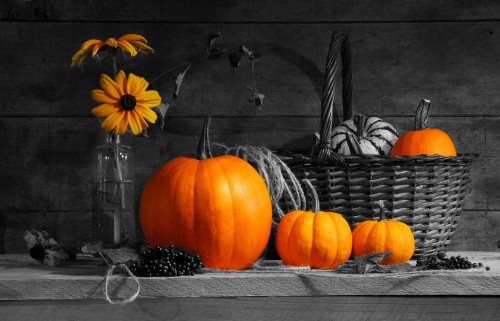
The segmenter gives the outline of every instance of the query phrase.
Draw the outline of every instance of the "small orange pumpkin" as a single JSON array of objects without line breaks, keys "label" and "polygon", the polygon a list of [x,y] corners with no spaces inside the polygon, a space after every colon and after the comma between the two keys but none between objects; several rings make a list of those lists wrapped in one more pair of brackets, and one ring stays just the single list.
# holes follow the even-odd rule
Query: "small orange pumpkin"
[{"label": "small orange pumpkin", "polygon": [[295,210],[285,215],[278,225],[276,239],[276,249],[283,262],[284,265],[295,266],[308,266],[312,268],[323,269],[334,269],[340,264],[348,260],[352,249],[352,237],[351,230],[347,222],[341,215],[336,213],[319,211],[319,200],[317,194],[309,180],[303,180],[309,192],[313,197],[313,211],[307,211]]},{"label": "small orange pumpkin", "polygon": [[446,133],[439,129],[435,128],[427,128],[426,121],[427,123],[430,106],[430,100],[422,99],[417,109],[415,120],[415,127],[413,131],[407,132],[400,136],[394,145],[391,152],[391,156],[402,156],[431,155],[438,154],[442,156],[452,156],[456,157],[457,155],[454,145],[450,137]]},{"label": "small orange pumpkin", "polygon": [[235,270],[247,268],[258,259],[266,247],[270,234],[272,222],[272,209],[271,200],[265,182],[255,169],[245,161],[237,157],[228,155],[212,157],[208,141],[208,131],[210,119],[205,120],[204,130],[198,148],[198,157],[179,157],[167,163],[154,173],[145,186],[141,197],[140,208],[140,223],[148,244],[161,246],[173,244],[186,248],[200,255],[206,267]]},{"label": "small orange pumpkin", "polygon": [[356,225],[352,233],[353,239],[353,252],[354,256],[360,256],[375,253],[382,253],[393,252],[391,255],[378,262],[380,264],[395,264],[407,262],[413,255],[415,247],[414,236],[409,226],[402,222],[390,219],[386,221],[384,204],[381,200],[378,204],[380,207],[380,216],[379,221],[369,220],[363,222]]}]

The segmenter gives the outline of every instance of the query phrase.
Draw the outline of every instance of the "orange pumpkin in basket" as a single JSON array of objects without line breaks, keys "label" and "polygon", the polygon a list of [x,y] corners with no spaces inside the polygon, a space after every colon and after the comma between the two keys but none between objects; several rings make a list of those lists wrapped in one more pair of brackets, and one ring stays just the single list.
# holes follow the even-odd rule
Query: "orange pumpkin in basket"
[{"label": "orange pumpkin in basket", "polygon": [[432,155],[437,154],[443,156],[452,156],[456,157],[457,155],[454,145],[450,137],[446,133],[439,129],[435,128],[427,128],[426,121],[427,123],[430,106],[430,100],[422,99],[417,109],[415,120],[415,127],[413,131],[407,132],[400,136],[394,145],[391,152],[391,156],[413,156],[425,154],[426,155]]},{"label": "orange pumpkin in basket", "polygon": [[313,211],[303,211],[299,210],[293,211],[285,215],[278,225],[276,240],[276,249],[283,262],[284,265],[295,266],[305,266],[320,269],[334,269],[340,264],[348,260],[352,249],[352,237],[351,230],[347,222],[341,215],[336,213],[319,211],[319,202],[317,194],[309,180],[305,180],[306,187],[313,196]]},{"label": "orange pumpkin in basket", "polygon": [[391,252],[393,254],[378,262],[380,264],[395,264],[407,262],[413,255],[415,247],[414,236],[409,226],[402,222],[394,220],[386,220],[385,213],[385,208],[382,201],[379,202],[380,210],[380,217],[379,221],[372,220],[368,220],[358,224],[354,229],[352,233],[353,239],[353,252],[354,256],[360,256],[375,253],[384,253]]},{"label": "orange pumpkin in basket", "polygon": [[237,157],[228,155],[211,157],[208,139],[209,118],[204,124],[204,131],[199,144],[197,158],[187,157],[180,157],[170,161],[153,174],[145,186],[141,197],[140,210],[140,223],[148,244],[161,246],[173,244],[186,248],[200,255],[206,267],[222,269],[245,269],[257,260],[266,247],[270,235],[272,220],[272,211],[271,200],[264,181],[255,169],[245,161]]}]

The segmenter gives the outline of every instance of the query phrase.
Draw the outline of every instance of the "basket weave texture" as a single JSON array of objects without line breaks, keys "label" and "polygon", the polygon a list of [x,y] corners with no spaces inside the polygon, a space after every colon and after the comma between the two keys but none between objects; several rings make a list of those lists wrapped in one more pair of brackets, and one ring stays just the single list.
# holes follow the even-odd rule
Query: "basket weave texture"
[{"label": "basket weave texture", "polygon": [[[424,155],[408,157],[362,156],[336,154],[331,147],[331,136],[335,88],[335,76],[337,69],[337,56],[342,55],[343,95],[343,110],[344,120],[352,118],[352,73],[349,41],[347,35],[335,32],[332,37],[328,54],[321,107],[321,124],[319,140],[312,151],[281,151],[277,153],[299,179],[309,179],[318,193],[321,210],[341,213],[351,226],[368,219],[378,219],[378,208],[374,203],[383,200],[390,217],[410,225],[415,238],[415,250],[413,258],[421,258],[443,250],[451,244],[451,238],[456,228],[466,195],[470,187],[472,165],[477,155],[460,155],[456,157],[430,156]],[[286,208],[287,201],[282,200]]]}]

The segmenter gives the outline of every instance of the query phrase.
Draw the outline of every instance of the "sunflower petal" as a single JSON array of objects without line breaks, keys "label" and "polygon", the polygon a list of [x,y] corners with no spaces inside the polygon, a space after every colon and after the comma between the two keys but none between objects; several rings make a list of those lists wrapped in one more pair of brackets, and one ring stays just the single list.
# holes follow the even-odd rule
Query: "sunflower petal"
[{"label": "sunflower petal", "polygon": [[113,104],[118,102],[118,100],[114,98],[109,96],[105,91],[98,89],[96,89],[91,91],[91,95],[92,99],[98,102],[105,103]]},{"label": "sunflower petal", "polygon": [[140,124],[140,122],[138,122],[131,111],[130,111],[127,113],[128,117],[128,123],[133,134],[136,135],[140,134],[142,132],[142,128]]},{"label": "sunflower petal", "polygon": [[72,56],[72,60],[71,65],[72,66],[76,64],[81,64],[86,57],[87,56],[86,51],[87,50],[80,49]]},{"label": "sunflower petal", "polygon": [[132,73],[130,73],[128,77],[127,84],[127,90],[126,92],[130,95],[136,96],[137,92],[137,84],[140,78]]},{"label": "sunflower petal", "polygon": [[116,106],[111,104],[102,104],[92,109],[91,111],[94,116],[98,118],[102,118],[107,116],[115,112],[121,111],[119,110],[121,109]]},{"label": "sunflower petal", "polygon": [[157,114],[152,110],[148,108],[145,108],[139,105],[137,105],[135,109],[139,115],[140,116],[144,118],[147,121],[151,123],[155,123],[157,119]]},{"label": "sunflower petal", "polygon": [[146,78],[141,77],[137,77],[136,92],[136,96],[138,96],[142,94],[146,89],[149,85],[149,83],[144,79]]},{"label": "sunflower petal", "polygon": [[98,39],[90,39],[83,43],[81,47],[82,50],[87,50],[94,45],[99,43],[103,43],[104,42]]},{"label": "sunflower petal", "polygon": [[125,112],[122,110],[119,111],[111,114],[106,117],[101,124],[101,127],[106,130],[105,131],[109,132],[115,128],[119,122],[123,117]]},{"label": "sunflower petal", "polygon": [[161,103],[161,98],[158,92],[154,90],[149,90],[151,91],[147,91],[141,95],[136,97],[137,105],[139,105],[146,108],[153,108],[159,106]]},{"label": "sunflower petal", "polygon": [[121,95],[123,95],[126,93],[127,89],[127,78],[125,72],[122,70],[121,69],[117,75],[116,74],[115,81],[118,85],[119,86]]},{"label": "sunflower petal", "polygon": [[148,42],[145,37],[142,36],[138,34],[126,34],[119,38],[119,40],[134,41],[141,41],[145,43],[147,43]]},{"label": "sunflower petal", "polygon": [[148,128],[149,126],[148,124],[140,114],[134,109],[135,110],[131,110],[131,114],[139,125],[144,129],[144,128]]},{"label": "sunflower petal", "polygon": [[116,126],[115,131],[117,135],[121,135],[125,134],[128,126],[128,118],[129,113],[128,111],[124,111],[123,113],[123,117],[119,120]]},{"label": "sunflower petal", "polygon": [[94,57],[101,48],[107,44],[103,42],[101,42],[96,44],[92,47],[92,57]]},{"label": "sunflower petal", "polygon": [[135,56],[137,53],[137,52],[134,46],[131,45],[128,41],[124,40],[118,40],[116,45],[124,51],[129,52],[131,56]]},{"label": "sunflower petal", "polygon": [[142,42],[138,41],[128,41],[139,51],[137,52],[141,52],[145,54],[148,54],[149,52],[154,53],[154,49],[151,47]]},{"label": "sunflower petal", "polygon": [[118,43],[116,39],[114,38],[108,38],[105,43],[109,46],[112,47],[116,48],[118,45]]},{"label": "sunflower petal", "polygon": [[108,96],[110,96],[115,99],[119,101],[122,95],[120,92],[120,86],[107,75],[106,74],[102,74],[100,80],[100,84],[101,86]]}]

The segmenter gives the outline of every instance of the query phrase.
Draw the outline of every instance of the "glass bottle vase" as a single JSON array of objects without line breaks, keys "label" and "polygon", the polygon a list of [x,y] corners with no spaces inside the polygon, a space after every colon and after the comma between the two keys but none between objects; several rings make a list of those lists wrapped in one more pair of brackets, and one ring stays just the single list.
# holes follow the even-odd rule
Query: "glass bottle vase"
[{"label": "glass bottle vase", "polygon": [[92,217],[92,236],[94,241],[102,241],[103,248],[117,248],[136,241],[136,218],[134,196],[134,161],[133,152],[131,148],[120,143],[120,136],[112,133],[108,133],[104,144],[98,146],[94,149],[92,157],[92,174],[93,178],[92,183],[93,198]]}]

